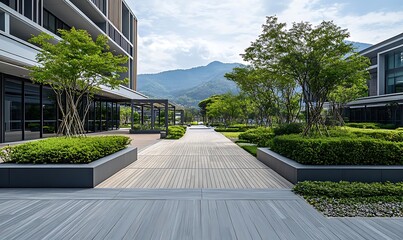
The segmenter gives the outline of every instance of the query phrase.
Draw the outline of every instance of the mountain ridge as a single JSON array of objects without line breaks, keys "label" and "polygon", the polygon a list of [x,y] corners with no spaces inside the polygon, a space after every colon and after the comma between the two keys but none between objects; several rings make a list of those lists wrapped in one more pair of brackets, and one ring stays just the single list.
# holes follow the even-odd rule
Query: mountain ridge
[{"label": "mountain ridge", "polygon": [[[223,94],[229,92],[234,93],[238,93],[239,91],[235,83],[226,79],[224,75],[232,71],[236,67],[243,66],[239,63],[225,63],[218,61],[214,61],[204,66],[199,66],[187,69],[180,69],[164,71],[156,73],[138,74],[137,86],[138,91],[152,98],[166,98],[174,102],[182,105],[186,107],[197,107],[198,102],[212,95]],[[350,43],[355,47],[357,52],[359,52],[371,46],[371,44],[349,41],[345,42]]]}]

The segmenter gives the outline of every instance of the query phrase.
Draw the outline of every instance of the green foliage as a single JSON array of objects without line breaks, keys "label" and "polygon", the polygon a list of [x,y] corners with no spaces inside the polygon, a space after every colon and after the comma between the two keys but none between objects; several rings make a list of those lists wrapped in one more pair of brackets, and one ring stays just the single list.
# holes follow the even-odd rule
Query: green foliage
[{"label": "green foliage", "polygon": [[221,132],[221,134],[222,134],[226,137],[230,139],[238,139],[240,134],[242,133],[240,132]]},{"label": "green foliage", "polygon": [[185,126],[181,126],[175,125],[177,126],[168,126],[168,136],[165,138],[170,139],[180,139],[186,132],[186,128]]},{"label": "green foliage", "polygon": [[[101,85],[112,88],[118,88],[120,84],[127,83],[128,79],[121,80],[121,73],[127,71],[127,67],[124,67],[128,60],[127,56],[120,55],[115,57],[109,50],[108,39],[106,35],[99,35],[94,41],[91,35],[85,30],[76,30],[74,27],[70,30],[58,30],[61,36],[61,40],[56,42],[53,36],[47,34],[42,32],[40,35],[32,37],[29,41],[41,47],[36,57],[38,64],[28,68],[33,82],[44,85],[50,86],[54,91],[62,120],[58,129],[58,134],[63,134],[68,136],[81,135],[85,135],[84,120],[89,110],[92,97],[101,89]],[[84,114],[79,114],[79,109],[84,109]]]},{"label": "green foliage", "polygon": [[365,137],[360,138],[354,137],[317,137],[313,138],[303,137],[299,135],[284,135],[276,137],[272,140],[271,149],[276,152],[284,156],[294,160],[302,164],[313,165],[403,165],[403,142],[393,142]]},{"label": "green foliage", "polygon": [[[130,121],[131,123],[131,107],[127,106],[120,105],[120,120],[121,124],[126,126],[130,125],[131,128],[131,126]],[[133,114],[133,121],[134,123],[138,123],[140,116],[138,112],[134,111]]]},{"label": "green foliage", "polygon": [[239,137],[240,140],[247,140],[248,142],[256,144],[260,147],[269,146],[272,139],[275,136],[272,128],[268,128],[260,127],[255,129],[251,129],[245,132],[240,134]]},{"label": "green foliage", "polygon": [[92,162],[101,158],[119,151],[125,148],[130,142],[130,138],[123,136],[104,136],[100,137],[95,137],[51,138],[43,140],[35,141],[19,145],[6,147],[1,150],[1,157],[4,162],[21,164],[25,163],[40,164],[49,164],[53,163],[58,164],[83,164]]},{"label": "green foliage", "polygon": [[345,127],[341,128],[336,128],[329,131],[331,137],[348,137],[353,138],[364,137],[378,139],[395,142],[403,142],[403,131],[395,130],[372,129],[366,129],[350,128]]},{"label": "green foliage", "polygon": [[229,127],[227,128],[215,128],[215,131],[218,132],[245,132],[243,131],[242,130],[242,129],[234,127]]},{"label": "green foliage", "polygon": [[258,127],[254,125],[236,124],[235,124],[226,128],[222,126],[215,128],[215,131],[220,132],[244,132],[250,129],[254,129]]},{"label": "green foliage", "polygon": [[240,145],[241,149],[242,148],[252,155],[256,157],[257,155],[257,148],[258,148],[257,146],[249,145]]},{"label": "green foliage", "polygon": [[349,182],[344,181],[340,182],[328,182],[308,181],[304,181],[306,182],[301,182],[294,186],[293,191],[298,194],[305,196],[319,197],[342,198],[365,197],[393,196],[403,196],[403,183],[396,183],[396,184],[388,182],[384,183],[371,183]]},{"label": "green foliage", "polygon": [[286,23],[279,23],[276,16],[267,17],[266,23],[263,26],[263,33],[251,45],[245,52],[243,56],[244,61],[250,62],[253,68],[269,72],[267,79],[276,79],[278,78],[290,81],[301,88],[307,114],[307,125],[304,131],[305,135],[309,133],[314,129],[320,128],[324,126],[324,121],[321,116],[323,108],[324,102],[328,100],[332,92],[336,91],[339,86],[348,86],[365,84],[369,76],[367,69],[369,66],[369,59],[354,52],[354,46],[345,41],[349,36],[348,31],[339,27],[331,21],[324,21],[315,27],[311,23],[305,22],[293,23],[291,27],[287,29]]},{"label": "green foliage", "polygon": [[303,132],[305,125],[301,123],[292,123],[288,124],[282,124],[278,126],[273,129],[274,133],[276,136],[281,135],[295,134],[299,134]]},{"label": "green foliage", "polygon": [[366,123],[347,123],[344,125],[350,127],[355,128],[372,129],[396,129],[396,125],[392,124],[388,124],[372,123],[368,122]]}]

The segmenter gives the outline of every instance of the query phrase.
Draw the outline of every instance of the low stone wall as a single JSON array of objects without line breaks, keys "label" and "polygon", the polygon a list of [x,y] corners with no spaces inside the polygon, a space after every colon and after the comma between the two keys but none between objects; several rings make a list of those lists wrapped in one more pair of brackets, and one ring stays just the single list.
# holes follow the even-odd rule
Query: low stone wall
[{"label": "low stone wall", "polygon": [[384,182],[388,181],[393,182],[403,182],[403,166],[375,166],[339,165],[332,166],[328,165],[323,166],[313,165],[304,165],[276,153],[266,148],[258,148],[257,154],[257,158],[266,165],[271,168],[289,181],[294,184],[298,182],[307,180],[314,181],[332,181],[336,182],[341,181],[375,182]]},{"label": "low stone wall", "polygon": [[0,164],[0,187],[7,188],[92,188],[127,166],[137,160],[137,148],[129,147],[125,149],[88,164],[4,164]]}]

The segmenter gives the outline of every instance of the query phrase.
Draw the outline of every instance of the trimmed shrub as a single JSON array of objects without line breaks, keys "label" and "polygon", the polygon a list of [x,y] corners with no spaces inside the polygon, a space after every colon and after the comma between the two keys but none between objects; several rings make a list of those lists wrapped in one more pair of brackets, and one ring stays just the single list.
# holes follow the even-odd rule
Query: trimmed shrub
[{"label": "trimmed shrub", "polygon": [[352,137],[350,138],[359,137],[364,137],[378,139],[389,141],[398,142],[403,142],[403,131],[395,130],[372,129],[366,129],[346,128],[338,128],[329,131],[331,136],[334,137]]},{"label": "trimmed shrub", "polygon": [[276,136],[283,135],[295,134],[299,134],[303,132],[304,128],[305,125],[301,123],[292,123],[288,124],[282,124],[277,127],[273,129]]},{"label": "trimmed shrub", "polygon": [[273,129],[269,128],[260,127],[255,129],[251,129],[245,132],[240,134],[239,137],[240,140],[245,140],[251,143],[257,144],[260,147],[269,146],[271,141],[274,136]]},{"label": "trimmed shrub", "polygon": [[308,181],[297,183],[293,189],[295,193],[305,196],[320,197],[340,198],[351,197],[365,197],[388,196],[403,196],[403,183],[396,183],[396,184],[388,182],[384,183],[371,183],[349,182],[344,181],[340,182],[328,182]]},{"label": "trimmed shrub", "polygon": [[377,139],[365,138],[333,137],[329,137],[305,138],[299,135],[285,135],[276,137],[272,140],[271,149],[276,152],[284,156],[294,160],[302,164],[315,165],[403,165],[403,143],[399,142],[393,142]]},{"label": "trimmed shrub", "polygon": [[43,164],[49,163],[62,164],[86,164],[97,160],[101,158],[119,151],[125,148],[131,141],[129,137],[121,136],[102,136],[100,137],[82,137],[66,138],[62,137],[56,138],[52,138],[36,141],[14,146],[9,146],[1,149],[1,157],[4,162],[11,163],[20,163]]},{"label": "trimmed shrub", "polygon": [[175,125],[177,126],[168,126],[168,136],[165,138],[170,139],[180,139],[186,132],[186,128],[185,126],[181,126]]},{"label": "trimmed shrub", "polygon": [[243,132],[239,130],[241,129],[237,128],[230,127],[228,128],[215,128],[216,133],[217,132]]},{"label": "trimmed shrub", "polygon": [[369,122],[365,123],[346,123],[345,126],[356,128],[371,129],[396,129],[396,125],[392,124],[386,124],[374,123]]}]

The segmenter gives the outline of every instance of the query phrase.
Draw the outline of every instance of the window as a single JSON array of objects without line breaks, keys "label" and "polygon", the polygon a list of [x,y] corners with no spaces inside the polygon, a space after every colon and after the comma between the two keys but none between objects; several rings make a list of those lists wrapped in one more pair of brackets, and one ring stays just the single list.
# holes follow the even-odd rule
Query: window
[{"label": "window", "polygon": [[19,80],[5,79],[5,93],[4,112],[5,142],[22,141],[22,122],[23,118],[22,111],[23,113],[22,98],[22,82]]},{"label": "window", "polygon": [[57,109],[58,109],[56,101],[56,96],[52,89],[48,87],[43,87],[42,95],[42,99],[43,121],[43,137],[48,137],[56,135],[57,129]]},{"label": "window", "polygon": [[24,0],[24,16],[25,16],[30,19],[32,20],[32,15],[33,5],[32,0]]},{"label": "window", "polygon": [[403,92],[403,51],[401,50],[400,50],[388,53],[385,57],[386,63],[386,71],[385,73],[386,77],[385,86],[385,90],[386,94]]},{"label": "window", "polygon": [[25,127],[24,140],[36,139],[40,138],[40,130],[41,126],[40,121],[41,121],[40,114],[41,111],[40,106],[40,94],[39,85],[35,85],[30,83],[25,83],[24,87],[24,91],[25,113]]},{"label": "window", "polygon": [[51,13],[45,9],[44,8],[43,19],[43,27],[56,34],[59,35],[58,29],[62,29],[69,30],[70,28],[69,26],[62,21],[56,17]]},{"label": "window", "polygon": [[17,0],[0,0],[0,2],[2,2],[4,4],[17,11]]}]

